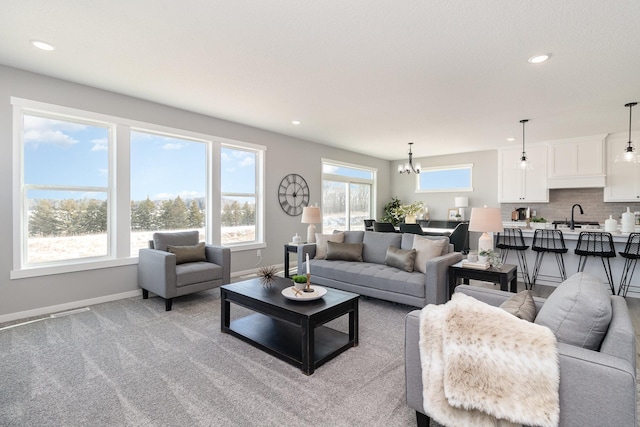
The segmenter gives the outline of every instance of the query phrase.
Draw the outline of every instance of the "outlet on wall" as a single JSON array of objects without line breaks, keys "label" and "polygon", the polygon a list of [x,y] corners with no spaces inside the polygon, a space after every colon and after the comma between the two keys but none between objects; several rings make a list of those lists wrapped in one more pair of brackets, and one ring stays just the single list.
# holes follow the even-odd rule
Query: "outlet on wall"
[{"label": "outlet on wall", "polygon": [[261,257],[261,251],[259,248],[257,251],[257,257]]}]

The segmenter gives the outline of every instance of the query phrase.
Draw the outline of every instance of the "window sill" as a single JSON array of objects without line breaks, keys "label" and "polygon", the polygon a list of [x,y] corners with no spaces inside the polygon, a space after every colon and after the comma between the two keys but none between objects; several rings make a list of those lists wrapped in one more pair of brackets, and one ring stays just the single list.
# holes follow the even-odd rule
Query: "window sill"
[{"label": "window sill", "polygon": [[121,259],[83,262],[78,262],[71,264],[25,268],[21,270],[12,270],[10,273],[10,280],[19,279],[68,273],[91,270],[116,267],[131,265],[134,265],[138,263],[138,257],[133,258],[125,258]]},{"label": "window sill", "polygon": [[[110,260],[79,262],[52,266],[53,265],[35,267],[13,270],[10,273],[10,280],[69,273],[99,269],[125,266],[138,264],[138,257],[132,257],[126,258]],[[251,244],[240,244],[235,246],[227,245],[231,250],[231,252],[239,252],[266,248],[266,243],[253,243]]]}]

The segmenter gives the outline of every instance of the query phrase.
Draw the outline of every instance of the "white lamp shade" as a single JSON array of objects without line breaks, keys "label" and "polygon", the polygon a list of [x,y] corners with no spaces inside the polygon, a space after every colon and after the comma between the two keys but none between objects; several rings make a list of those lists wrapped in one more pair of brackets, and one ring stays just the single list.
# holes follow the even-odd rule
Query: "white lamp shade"
[{"label": "white lamp shade", "polygon": [[316,206],[312,207],[308,206],[303,208],[301,223],[312,224],[322,223],[320,207]]},{"label": "white lamp shade", "polygon": [[469,204],[468,197],[455,197],[455,207],[462,208],[468,207]]},{"label": "white lamp shade", "polygon": [[472,208],[469,223],[469,231],[480,232],[503,232],[503,227],[500,208],[491,208],[485,207],[483,208]]}]

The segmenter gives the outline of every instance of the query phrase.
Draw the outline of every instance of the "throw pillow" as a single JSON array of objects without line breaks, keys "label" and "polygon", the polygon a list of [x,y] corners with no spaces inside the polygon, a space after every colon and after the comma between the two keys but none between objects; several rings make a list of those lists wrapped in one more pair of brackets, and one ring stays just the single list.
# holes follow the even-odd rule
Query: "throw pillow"
[{"label": "throw pillow", "polygon": [[362,262],[362,255],[363,243],[340,243],[329,241],[327,243],[327,249],[326,260],[334,260],[353,261]]},{"label": "throw pillow", "polygon": [[385,263],[387,248],[391,246],[400,247],[401,244],[402,234],[398,233],[384,232],[365,232],[363,239],[363,262],[372,263],[384,265]]},{"label": "throw pillow", "polygon": [[536,309],[535,302],[533,298],[532,291],[528,290],[524,290],[512,296],[502,303],[499,307],[519,318],[530,322],[534,322],[536,315]]},{"label": "throw pillow", "polygon": [[181,264],[185,263],[202,261],[206,261],[205,248],[205,243],[201,242],[196,245],[190,246],[177,246],[167,245],[167,251],[176,255],[176,264]]},{"label": "throw pillow", "polygon": [[412,272],[414,268],[416,253],[416,249],[405,250],[391,246],[387,250],[385,264],[408,272]]},{"label": "throw pillow", "polygon": [[535,323],[548,327],[555,333],[557,341],[597,351],[607,331],[612,317],[612,311],[609,288],[604,284],[602,280],[586,273],[576,273],[559,285],[547,299],[535,319]]},{"label": "throw pillow", "polygon": [[426,265],[428,260],[442,255],[443,250],[448,243],[449,243],[448,238],[434,239],[425,238],[415,234],[413,242],[413,247],[416,251],[416,257],[415,259],[414,270],[426,273]]},{"label": "throw pillow", "polygon": [[315,259],[325,259],[327,252],[327,243],[328,241],[340,243],[344,242],[344,232],[338,232],[340,233],[328,234],[315,233],[316,241],[316,250]]}]

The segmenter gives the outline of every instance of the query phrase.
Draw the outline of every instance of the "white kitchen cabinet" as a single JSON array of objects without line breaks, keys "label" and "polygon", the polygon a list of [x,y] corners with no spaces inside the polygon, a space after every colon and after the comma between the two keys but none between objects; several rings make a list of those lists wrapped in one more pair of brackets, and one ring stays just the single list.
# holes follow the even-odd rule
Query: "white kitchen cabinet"
[{"label": "white kitchen cabinet", "polygon": [[549,202],[549,194],[547,184],[547,149],[546,145],[530,145],[526,147],[526,154],[527,158],[533,165],[533,169],[523,169],[518,166],[522,153],[520,149],[512,148],[499,149],[499,202],[503,203],[510,202]]},{"label": "white kitchen cabinet", "polygon": [[[623,152],[627,146],[628,138],[628,134],[616,134],[610,136],[606,139],[607,153],[607,180],[604,192],[604,202],[636,202],[640,201],[640,163],[615,162],[616,155]],[[632,141],[638,141],[638,135],[632,135]],[[634,147],[638,150],[638,143],[634,143]]]},{"label": "white kitchen cabinet", "polygon": [[548,179],[547,184],[549,189],[560,188],[596,188],[605,186],[606,178],[604,147],[605,135],[588,136],[547,142],[548,150]]}]

